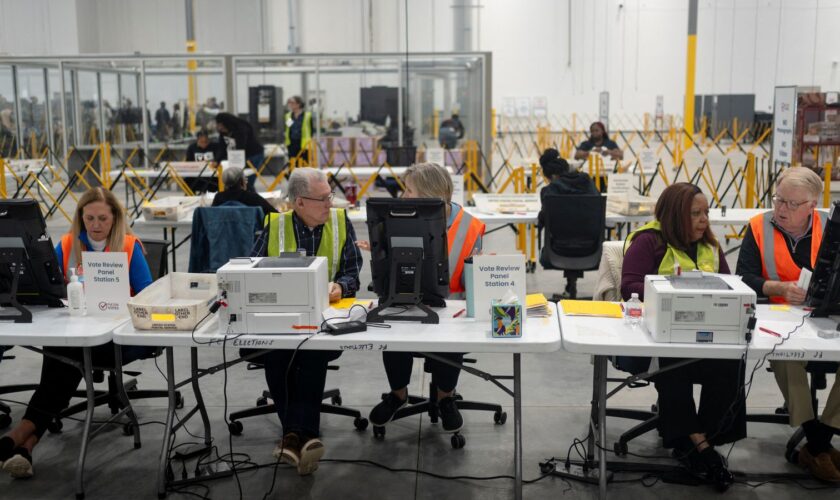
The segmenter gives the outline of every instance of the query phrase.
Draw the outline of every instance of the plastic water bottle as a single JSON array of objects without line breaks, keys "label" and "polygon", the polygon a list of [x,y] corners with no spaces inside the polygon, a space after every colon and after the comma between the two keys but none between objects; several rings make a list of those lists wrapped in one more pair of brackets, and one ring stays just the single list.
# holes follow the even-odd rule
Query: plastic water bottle
[{"label": "plastic water bottle", "polygon": [[633,326],[639,325],[642,322],[643,314],[642,304],[637,293],[632,293],[630,299],[625,303],[624,312],[625,322]]},{"label": "plastic water bottle", "polygon": [[85,313],[85,305],[84,290],[83,286],[75,272],[71,268],[71,273],[70,282],[67,286],[68,305],[71,316],[83,316]]}]

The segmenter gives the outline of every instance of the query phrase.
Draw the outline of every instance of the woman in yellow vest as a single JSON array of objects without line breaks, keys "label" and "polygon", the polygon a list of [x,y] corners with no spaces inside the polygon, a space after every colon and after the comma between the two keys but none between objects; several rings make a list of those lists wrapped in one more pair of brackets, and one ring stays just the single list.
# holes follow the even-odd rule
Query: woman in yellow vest
[{"label": "woman in yellow vest", "polygon": [[311,141],[313,124],[311,112],[304,111],[305,103],[303,99],[299,96],[292,96],[287,101],[287,105],[288,111],[285,115],[285,144],[287,148],[288,156],[290,160],[296,158],[300,159],[298,165],[308,165],[308,152],[309,142]]},{"label": "woman in yellow vest", "polygon": [[[823,189],[822,179],[815,172],[805,167],[794,167],[783,171],[778,177],[773,198],[773,209],[751,219],[741,247],[736,271],[760,297],[765,296],[775,303],[802,304],[806,297],[806,291],[797,285],[802,269],[813,270],[821,243],[826,216],[815,208]],[[797,453],[798,462],[816,477],[825,481],[840,482],[840,452],[831,445],[832,436],[840,431],[840,369],[838,371],[821,416],[817,418],[814,412],[805,361],[770,361],[773,373],[786,402],[791,426],[803,428],[807,443]]]},{"label": "woman in yellow vest", "polygon": [[[153,282],[139,239],[132,235],[126,223],[125,211],[113,193],[101,187],[96,187],[84,193],[78,202],[71,225],[70,232],[64,235],[56,247],[56,253],[67,281],[73,271],[80,269],[82,251],[121,251],[127,254],[129,265],[129,280],[132,294],[137,293]],[[49,356],[43,356],[40,384],[33,395],[21,422],[0,440],[0,460],[3,470],[15,478],[28,478],[34,475],[32,452],[35,445],[40,441],[48,426],[68,405],[82,378],[80,369]],[[107,367],[115,366],[114,343],[109,343],[92,348],[92,362],[94,366]],[[155,347],[125,346],[121,348],[123,364],[149,356],[155,351]],[[68,347],[51,347],[44,350],[53,355],[71,359],[79,363],[83,362],[83,349]]]},{"label": "woman in yellow vest", "polygon": [[[746,436],[746,418],[743,388],[744,374],[740,360],[719,360],[703,359],[652,377],[658,393],[659,431],[666,448],[673,448],[673,456],[687,463],[691,469],[706,476],[722,492],[734,481],[723,457],[715,450],[715,446],[739,440]],[[710,229],[707,200],[698,187],[687,183],[676,183],[665,189],[658,200],[655,209],[656,220],[643,226],[628,236],[622,272],[621,293],[626,301],[634,292],[644,299],[644,276],[649,275],[671,275],[677,266],[683,271],[698,270],[728,274],[729,270],[723,252]],[[651,371],[666,367],[685,360],[670,358],[653,359]],[[694,403],[693,384],[702,385],[699,407]]]},{"label": "woman in yellow vest", "polygon": [[[411,165],[404,176],[405,198],[437,198],[446,201],[450,279],[450,298],[465,291],[463,273],[464,259],[480,251],[485,225],[479,220],[466,213],[461,206],[451,201],[453,189],[451,177],[445,169],[433,163]],[[372,409],[369,418],[374,426],[383,426],[392,420],[397,411],[407,404],[407,386],[410,380],[413,362],[413,353],[385,351],[382,356],[391,391],[382,402]],[[433,383],[437,388],[436,397],[443,430],[447,432],[458,432],[464,423],[457,406],[455,394],[460,368],[427,358]],[[437,353],[442,357],[458,365],[463,362],[464,353]],[[360,241],[358,246],[369,251],[369,243]]]}]

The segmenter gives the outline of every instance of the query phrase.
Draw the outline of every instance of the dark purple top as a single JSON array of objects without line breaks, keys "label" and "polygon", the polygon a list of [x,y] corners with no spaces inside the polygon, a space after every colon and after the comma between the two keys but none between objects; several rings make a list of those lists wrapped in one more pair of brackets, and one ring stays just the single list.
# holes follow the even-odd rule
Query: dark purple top
[{"label": "dark purple top", "polygon": [[[633,240],[626,252],[623,260],[621,286],[621,294],[624,300],[628,300],[632,293],[638,293],[640,299],[644,301],[644,276],[658,273],[659,266],[668,248],[656,231],[651,230],[640,233]],[[719,248],[719,272],[723,274],[731,274],[723,251]],[[686,253],[696,263],[697,245],[695,242]]]}]

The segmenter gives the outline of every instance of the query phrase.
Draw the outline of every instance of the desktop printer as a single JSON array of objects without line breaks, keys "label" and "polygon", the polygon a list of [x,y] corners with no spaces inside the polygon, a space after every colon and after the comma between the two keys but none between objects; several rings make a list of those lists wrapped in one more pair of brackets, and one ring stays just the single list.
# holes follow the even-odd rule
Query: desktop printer
[{"label": "desktop printer", "polygon": [[329,307],[327,261],[326,257],[310,257],[289,254],[275,257],[235,258],[217,270],[218,286],[226,295],[227,306],[220,309],[219,329],[221,334],[305,334],[318,332],[323,321],[321,313]]},{"label": "desktop printer", "polygon": [[645,277],[644,294],[644,322],[655,341],[662,342],[745,344],[749,318],[755,309],[756,293],[737,276],[694,271],[672,276],[649,275]]}]

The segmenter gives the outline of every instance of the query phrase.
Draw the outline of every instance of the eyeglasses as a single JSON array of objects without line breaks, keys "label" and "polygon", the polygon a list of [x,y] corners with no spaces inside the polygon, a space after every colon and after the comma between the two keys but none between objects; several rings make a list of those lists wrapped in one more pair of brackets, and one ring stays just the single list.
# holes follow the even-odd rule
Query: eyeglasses
[{"label": "eyeglasses", "polygon": [[300,198],[304,199],[321,203],[325,203],[332,202],[336,193],[332,192],[327,196],[322,198],[315,198],[304,196],[300,196]]},{"label": "eyeglasses", "polygon": [[810,202],[809,200],[798,202],[791,201],[789,200],[785,200],[778,196],[774,195],[772,198],[773,204],[780,207],[784,206],[790,210],[797,210],[801,206]]}]

